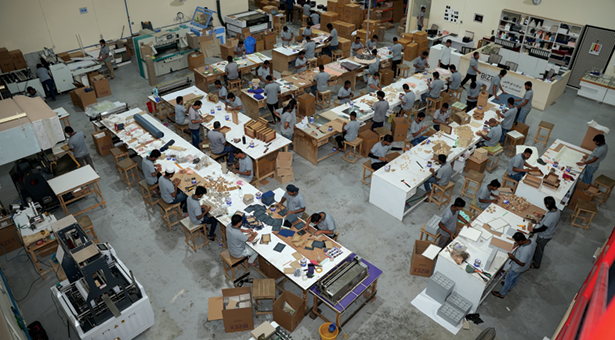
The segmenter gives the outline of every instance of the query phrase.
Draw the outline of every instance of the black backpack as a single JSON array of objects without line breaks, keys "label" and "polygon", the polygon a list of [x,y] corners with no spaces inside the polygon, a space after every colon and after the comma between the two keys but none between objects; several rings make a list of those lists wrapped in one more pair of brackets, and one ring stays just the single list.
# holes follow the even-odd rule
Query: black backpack
[{"label": "black backpack", "polygon": [[48,337],[46,332],[39,321],[34,321],[34,322],[28,325],[27,329],[30,336],[32,340],[49,340],[49,337]]}]

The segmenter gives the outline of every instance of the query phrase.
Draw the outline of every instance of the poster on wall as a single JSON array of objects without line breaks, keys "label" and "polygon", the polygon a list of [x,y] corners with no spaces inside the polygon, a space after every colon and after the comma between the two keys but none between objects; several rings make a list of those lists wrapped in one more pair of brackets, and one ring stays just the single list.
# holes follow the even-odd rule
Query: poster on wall
[{"label": "poster on wall", "polygon": [[[505,75],[501,82],[502,87],[504,91],[510,94],[518,97],[522,97],[525,92],[524,85],[524,81],[511,77],[506,77]],[[479,76],[477,80],[482,84],[488,87],[491,83],[494,77],[499,76],[499,71],[493,70],[495,71],[487,70],[481,70],[482,72]]]},{"label": "poster on wall", "polygon": [[589,53],[590,54],[598,56],[602,48],[602,44],[599,44],[599,42],[594,42],[596,43],[592,43]]},{"label": "poster on wall", "polygon": [[452,9],[451,6],[446,6],[445,12],[444,15],[444,20],[449,22],[456,23],[458,22],[459,18],[459,11],[455,10]]}]

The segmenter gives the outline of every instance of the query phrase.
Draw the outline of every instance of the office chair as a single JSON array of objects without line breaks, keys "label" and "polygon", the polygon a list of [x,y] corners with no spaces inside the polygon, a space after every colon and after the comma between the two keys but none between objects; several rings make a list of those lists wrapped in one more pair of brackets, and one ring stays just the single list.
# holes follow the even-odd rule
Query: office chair
[{"label": "office chair", "polygon": [[502,58],[502,56],[498,54],[492,54],[489,56],[488,63],[491,64],[499,64]]},{"label": "office chair", "polygon": [[518,67],[518,64],[514,62],[508,61],[504,63],[506,64],[505,65],[509,67],[511,71],[516,71]]}]

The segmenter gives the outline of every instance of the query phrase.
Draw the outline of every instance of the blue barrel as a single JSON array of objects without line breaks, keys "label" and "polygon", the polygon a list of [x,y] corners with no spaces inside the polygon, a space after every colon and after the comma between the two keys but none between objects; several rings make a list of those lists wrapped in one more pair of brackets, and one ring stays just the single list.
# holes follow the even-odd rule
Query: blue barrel
[{"label": "blue barrel", "polygon": [[246,51],[247,54],[250,54],[255,52],[255,47],[256,41],[254,37],[250,36],[246,38],[245,39],[244,44]]}]

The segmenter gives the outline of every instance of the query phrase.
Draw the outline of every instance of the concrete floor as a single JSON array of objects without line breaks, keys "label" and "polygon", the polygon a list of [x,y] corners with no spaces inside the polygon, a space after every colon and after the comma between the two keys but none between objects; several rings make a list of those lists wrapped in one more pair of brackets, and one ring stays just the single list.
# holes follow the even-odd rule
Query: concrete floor
[{"label": "concrete floor", "polygon": [[[486,327],[495,327],[498,338],[504,340],[550,337],[557,326],[592,265],[592,254],[611,233],[615,205],[613,199],[601,207],[589,230],[570,227],[571,210],[564,210],[554,238],[549,244],[542,268],[524,273],[514,290],[502,301],[491,296],[477,309],[485,323],[460,332],[454,336],[411,305],[411,301],[425,288],[428,278],[409,275],[410,257],[421,226],[433,215],[442,213],[435,206],[424,204],[400,222],[369,203],[369,187],[360,185],[361,163],[349,164],[338,153],[315,166],[298,156],[294,158],[295,182],[305,196],[309,211],[326,210],[335,218],[340,232],[340,242],[382,269],[384,273],[379,281],[377,299],[368,305],[342,328],[350,339],[474,339]],[[100,184],[108,207],[88,211],[100,240],[109,243],[146,289],[155,313],[156,324],[137,338],[141,340],[178,339],[248,339],[249,333],[226,334],[221,321],[207,322],[208,297],[221,295],[220,289],[232,287],[223,277],[219,256],[221,246],[212,243],[195,253],[187,248],[181,230],[176,226],[171,232],[163,225],[158,211],[153,212],[143,204],[137,188],[129,190],[120,182],[111,157],[100,158],[88,137],[90,152],[101,178]],[[58,282],[53,275],[42,281],[29,263],[19,263],[25,256],[9,262],[3,257],[0,264],[17,299],[23,298],[31,285],[30,294],[19,303],[28,323],[39,319],[52,339],[66,339],[65,318],[61,321],[49,294],[49,288]],[[528,119],[531,141],[540,120],[556,123],[550,141],[560,138],[574,144],[581,144],[586,128],[585,123],[593,119],[606,126],[615,127],[613,108],[577,97],[575,90],[567,89],[564,95],[553,105],[543,112],[533,110]],[[123,101],[134,107],[145,108],[146,98],[152,88],[139,76],[134,63],[116,71],[116,78],[110,82],[113,95],[100,100]],[[67,93],[50,103],[51,108],[63,107],[69,111],[72,127],[89,135],[94,128],[80,109],[73,107]],[[306,317],[293,334],[294,339],[318,339],[318,328],[323,321]],[[8,174],[9,165],[0,167],[0,196],[5,204],[18,198]],[[598,173],[614,177],[615,158],[609,157],[602,163]],[[509,159],[503,156],[498,169],[485,179],[501,178]],[[163,77],[165,82],[191,73],[185,70]],[[456,196],[462,187],[463,177],[457,174],[454,178]],[[261,190],[275,189],[281,186],[272,179]],[[285,288],[300,296],[299,288],[288,282]],[[70,205],[70,212],[78,211],[86,201]],[[268,315],[255,318],[255,325],[273,318]],[[391,29],[385,40],[390,41],[396,32]],[[62,211],[55,211],[56,218],[64,217]],[[607,143],[613,144],[613,137],[607,137]],[[541,154],[546,148],[538,147]]]}]

